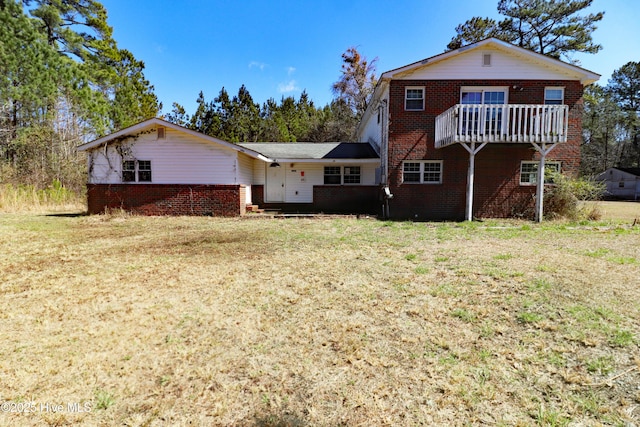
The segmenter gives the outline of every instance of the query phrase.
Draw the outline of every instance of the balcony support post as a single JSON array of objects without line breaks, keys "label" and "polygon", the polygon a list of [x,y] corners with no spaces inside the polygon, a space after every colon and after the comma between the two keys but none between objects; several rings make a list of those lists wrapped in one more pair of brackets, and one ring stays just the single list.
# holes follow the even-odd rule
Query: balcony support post
[{"label": "balcony support post", "polygon": [[556,146],[556,142],[548,146],[545,143],[539,144],[532,142],[532,144],[536,150],[540,153],[540,159],[538,167],[537,176],[536,201],[535,222],[542,222],[544,209],[543,205],[544,199],[545,162],[547,154]]},{"label": "balcony support post", "polygon": [[466,199],[466,205],[465,220],[469,221],[473,221],[473,207],[474,185],[475,163],[475,155],[488,143],[486,142],[482,143],[481,145],[477,147],[475,142],[471,142],[470,144],[466,143],[460,143],[469,153],[469,161],[467,182]]}]

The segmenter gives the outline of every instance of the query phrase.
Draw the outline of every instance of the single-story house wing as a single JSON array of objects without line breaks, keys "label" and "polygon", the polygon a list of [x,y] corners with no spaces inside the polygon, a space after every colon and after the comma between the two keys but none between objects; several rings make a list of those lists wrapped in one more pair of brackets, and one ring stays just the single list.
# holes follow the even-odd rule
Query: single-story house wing
[{"label": "single-story house wing", "polygon": [[638,200],[640,197],[640,168],[623,168],[610,168],[598,175],[595,180],[603,182],[606,184],[606,195],[613,198]]},{"label": "single-story house wing", "polygon": [[368,212],[375,211],[377,191],[376,171],[379,166],[379,156],[368,143],[273,143],[233,144],[157,118],[153,118],[82,145],[78,149],[87,153],[88,170],[89,174],[87,188],[89,213],[98,213],[116,209],[151,215],[199,215],[236,216],[245,214],[247,206],[258,204],[288,209],[336,212],[352,210]]}]

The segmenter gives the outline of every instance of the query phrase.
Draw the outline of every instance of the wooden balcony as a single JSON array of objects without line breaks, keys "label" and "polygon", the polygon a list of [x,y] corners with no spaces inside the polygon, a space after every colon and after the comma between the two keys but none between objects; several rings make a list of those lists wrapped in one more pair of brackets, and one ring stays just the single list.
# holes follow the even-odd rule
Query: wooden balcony
[{"label": "wooden balcony", "polygon": [[457,104],[438,116],[436,122],[435,147],[440,148],[457,143],[530,143],[551,144],[567,142],[568,111],[568,105],[538,105],[516,104],[503,105],[481,104]]}]

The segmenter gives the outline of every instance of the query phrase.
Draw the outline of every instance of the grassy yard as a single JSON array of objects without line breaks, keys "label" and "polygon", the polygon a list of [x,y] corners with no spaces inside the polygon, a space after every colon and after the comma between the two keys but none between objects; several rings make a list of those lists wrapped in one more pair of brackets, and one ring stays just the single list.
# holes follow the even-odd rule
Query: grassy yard
[{"label": "grassy yard", "polygon": [[313,219],[233,219],[108,216],[71,217],[28,214],[0,214],[0,403],[0,425],[217,425],[280,426],[545,425],[638,425],[640,415],[640,225],[632,226],[633,215],[618,222],[572,224],[493,221],[466,223],[411,223],[349,218]]}]

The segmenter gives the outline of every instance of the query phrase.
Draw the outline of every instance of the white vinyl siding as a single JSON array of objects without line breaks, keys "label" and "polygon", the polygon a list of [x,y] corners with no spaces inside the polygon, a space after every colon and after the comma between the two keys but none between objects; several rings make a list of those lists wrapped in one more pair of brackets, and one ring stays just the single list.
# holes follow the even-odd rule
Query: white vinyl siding
[{"label": "white vinyl siding", "polygon": [[[357,141],[362,142],[369,142],[377,152],[381,152],[381,142],[383,125],[383,121],[378,122],[378,113],[377,108],[370,106],[368,113],[363,117],[362,121],[359,125],[358,129]],[[379,99],[386,100],[389,96],[389,88],[387,86]],[[378,103],[374,106],[378,107]]]},{"label": "white vinyl siding", "polygon": [[[486,49],[482,51],[471,50],[438,63],[431,64],[427,67],[418,69],[411,73],[404,74],[397,79],[412,80],[502,80],[506,79],[527,80],[575,80],[575,76],[551,69],[541,64],[495,49]],[[486,53],[491,55],[491,66],[483,66],[483,57]]]},{"label": "white vinyl siding", "polygon": [[[333,163],[329,165],[322,163],[310,163],[294,162],[296,163],[281,162],[281,167],[285,168],[285,203],[309,203],[313,202],[313,187],[325,185],[324,180],[325,166],[336,166]],[[375,171],[378,166],[376,163],[356,165],[360,168],[360,184],[346,184],[348,185],[375,185]],[[269,166],[267,162],[255,161],[261,165],[258,166],[262,171],[254,173],[254,184],[263,183],[266,175],[266,170]]]},{"label": "white vinyl siding", "polygon": [[[137,140],[127,140],[123,143],[129,147],[126,151],[126,160],[135,159],[149,161],[153,168],[152,177],[154,184],[250,184],[253,179],[252,164],[243,156],[233,150],[212,144],[202,139],[165,127],[166,135],[165,140],[157,140],[156,134],[140,134]],[[90,168],[91,170],[90,183],[122,183],[122,160],[114,147],[110,145],[106,153],[104,147],[98,147],[91,152]]]},{"label": "white vinyl siding", "polygon": [[[250,185],[253,181],[254,169],[254,159],[250,157],[243,153],[238,153],[238,184]],[[263,163],[262,161],[256,160],[256,162]]]}]

